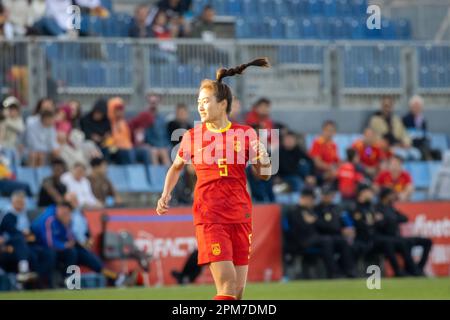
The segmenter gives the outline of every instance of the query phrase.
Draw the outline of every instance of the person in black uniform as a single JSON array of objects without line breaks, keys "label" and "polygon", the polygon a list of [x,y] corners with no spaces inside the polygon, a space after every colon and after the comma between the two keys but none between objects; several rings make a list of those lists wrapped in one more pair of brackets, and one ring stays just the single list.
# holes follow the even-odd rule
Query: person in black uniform
[{"label": "person in black uniform", "polygon": [[341,272],[348,277],[355,277],[356,275],[353,256],[352,255],[352,250],[346,238],[354,233],[354,229],[346,227],[343,218],[343,212],[340,207],[333,203],[336,194],[334,188],[330,185],[326,185],[322,188],[321,201],[315,208],[314,211],[317,217],[316,226],[320,235],[329,237],[332,240],[334,249],[339,255],[339,265],[341,268]]},{"label": "person in black uniform", "polygon": [[[432,244],[431,239],[420,237],[405,237],[401,236],[399,226],[400,223],[404,223],[408,221],[407,217],[396,209],[393,204],[397,199],[396,193],[391,189],[385,188],[381,190],[379,197],[380,202],[376,206],[377,211],[384,215],[383,224],[380,225],[380,233],[391,236],[397,240],[395,241],[397,250],[402,256],[405,262],[406,268],[411,275],[424,275],[423,269],[428,259]],[[411,250],[413,246],[418,246],[422,247],[422,255],[420,260],[417,265],[414,262],[411,255]]]},{"label": "person in black uniform", "polygon": [[301,194],[298,204],[292,208],[287,213],[287,220],[289,227],[289,236],[287,240],[294,249],[299,253],[303,253],[309,249],[318,249],[320,256],[323,260],[328,278],[334,278],[336,275],[336,265],[334,259],[334,247],[331,237],[322,235],[318,232],[317,225],[317,217],[313,212],[315,196],[313,190],[308,189],[304,189]]},{"label": "person in black uniform", "polygon": [[356,231],[356,235],[353,247],[355,252],[356,256],[366,258],[373,254],[382,254],[387,258],[391,265],[396,276],[402,276],[406,275],[399,264],[396,255],[396,251],[393,238],[379,233],[380,225],[382,224],[383,216],[381,213],[376,213],[375,209],[373,205],[374,194],[372,190],[369,186],[360,186],[358,191],[356,207],[352,213],[352,217]]}]

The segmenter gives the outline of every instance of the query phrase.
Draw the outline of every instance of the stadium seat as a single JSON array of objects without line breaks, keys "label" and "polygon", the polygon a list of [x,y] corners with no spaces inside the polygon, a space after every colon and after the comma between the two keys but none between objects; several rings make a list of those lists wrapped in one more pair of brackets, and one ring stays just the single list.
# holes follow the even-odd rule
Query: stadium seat
[{"label": "stadium seat", "polygon": [[44,167],[40,167],[36,168],[36,179],[39,190],[40,188],[42,183],[44,179],[52,175],[52,171],[50,166],[42,166]]},{"label": "stadium seat", "polygon": [[440,161],[430,161],[426,162],[428,163],[430,177],[432,180],[435,174],[436,174],[441,167],[442,166],[442,162]]},{"label": "stadium seat", "polygon": [[414,191],[411,197],[411,201],[416,202],[424,201],[428,200],[428,195],[426,191]]},{"label": "stadium seat", "polygon": [[126,170],[124,166],[114,165],[110,165],[109,164],[107,173],[108,177],[111,181],[117,191],[122,192],[129,192],[130,188],[128,180],[128,178]]},{"label": "stadium seat", "polygon": [[429,166],[427,162],[412,161],[414,162],[409,162],[405,163],[405,169],[411,174],[415,187],[420,189],[429,187],[431,179],[430,178]]},{"label": "stadium seat", "polygon": [[39,186],[38,186],[37,182],[37,178],[35,169],[30,167],[24,167],[20,166],[18,167],[17,168],[17,173],[16,171],[17,180],[21,182],[25,182],[29,184],[32,194],[37,194]]},{"label": "stadium seat", "polygon": [[447,137],[445,134],[435,133],[431,133],[429,134],[430,138],[431,147],[435,149],[441,150],[441,152],[445,152],[448,148],[448,144]]},{"label": "stadium seat", "polygon": [[0,216],[3,212],[3,210],[5,210],[10,204],[10,199],[7,197],[0,197]]},{"label": "stadium seat", "polygon": [[162,192],[164,186],[165,176],[167,172],[168,168],[167,166],[159,165],[151,165],[149,166],[148,167],[148,172],[150,179],[150,188],[151,192]]},{"label": "stadium seat", "polygon": [[148,179],[148,174],[146,171],[144,166],[140,164],[130,165],[125,166],[125,168],[129,183],[129,191],[134,192],[150,192],[151,188]]}]

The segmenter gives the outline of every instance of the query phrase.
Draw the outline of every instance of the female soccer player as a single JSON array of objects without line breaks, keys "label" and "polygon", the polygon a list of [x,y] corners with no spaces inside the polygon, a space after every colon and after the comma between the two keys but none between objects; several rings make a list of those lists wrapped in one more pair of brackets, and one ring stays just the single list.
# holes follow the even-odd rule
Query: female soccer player
[{"label": "female soccer player", "polygon": [[271,163],[266,149],[263,143],[259,141],[254,129],[248,126],[231,123],[228,118],[232,103],[232,93],[229,87],[221,82],[223,78],[240,74],[249,66],[270,67],[267,59],[263,58],[229,69],[222,68],[217,71],[216,80],[203,80],[200,86],[198,100],[198,111],[202,122],[184,134],[177,156],[167,173],[163,192],[158,202],[156,211],[160,215],[168,212],[171,195],[185,164],[192,163],[197,176],[197,181],[194,193],[193,213],[198,245],[198,265],[209,265],[216,287],[217,293],[214,300],[241,300],[246,283],[252,233],[252,213],[251,200],[246,187],[246,164],[251,163],[254,174],[265,181],[270,178]]}]

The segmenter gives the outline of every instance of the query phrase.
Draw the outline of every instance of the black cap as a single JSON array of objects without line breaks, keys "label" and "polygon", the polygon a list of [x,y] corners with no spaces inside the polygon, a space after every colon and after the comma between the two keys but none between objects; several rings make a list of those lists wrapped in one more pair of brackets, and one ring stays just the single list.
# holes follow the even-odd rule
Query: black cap
[{"label": "black cap", "polygon": [[380,191],[379,196],[380,200],[382,200],[391,195],[394,193],[394,192],[395,191],[390,188],[382,188]]},{"label": "black cap", "polygon": [[313,189],[309,188],[304,188],[301,193],[301,196],[310,197],[315,198],[315,193]]},{"label": "black cap", "polygon": [[359,194],[364,191],[368,190],[372,190],[370,186],[366,184],[360,184],[358,187],[358,194]]},{"label": "black cap", "polygon": [[324,195],[328,195],[332,194],[336,192],[336,190],[332,185],[328,184],[324,185],[321,189],[321,194]]}]

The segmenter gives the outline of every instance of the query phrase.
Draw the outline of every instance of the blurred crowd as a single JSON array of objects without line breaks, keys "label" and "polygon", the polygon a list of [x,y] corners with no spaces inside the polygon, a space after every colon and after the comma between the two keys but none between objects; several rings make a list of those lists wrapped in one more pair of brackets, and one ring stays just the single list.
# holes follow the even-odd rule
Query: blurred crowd
[{"label": "blurred crowd", "polygon": [[[112,4],[98,0],[0,0],[0,38],[13,39],[18,37],[39,35],[48,36],[55,36],[63,38],[72,38],[80,36],[96,36],[95,31],[89,29],[88,17],[96,17],[100,19],[108,19],[112,13]],[[128,31],[128,36],[136,38],[147,38],[166,39],[185,37],[191,37],[209,39],[214,39],[216,30],[214,25],[215,11],[211,5],[205,6],[200,16],[192,18],[191,5],[192,0],[160,0],[154,5],[144,3],[137,6]],[[72,5],[78,6],[81,11],[70,10]],[[80,13],[80,19],[73,16]]]},{"label": "blurred crowd", "polygon": [[[3,197],[11,197],[10,207],[2,208],[0,216],[0,269],[18,272],[18,280],[39,279],[39,287],[54,286],[52,274],[73,264],[84,265],[98,273],[102,273],[111,279],[111,283],[122,284],[127,277],[105,269],[100,259],[91,251],[93,242],[84,210],[123,205],[123,200],[108,178],[108,165],[150,164],[171,165],[173,147],[180,142],[181,136],[171,139],[173,133],[178,129],[189,129],[193,127],[192,114],[186,104],[178,104],[168,116],[160,112],[161,95],[149,94],[143,112],[126,116],[126,102],[119,97],[97,100],[89,112],[83,113],[79,102],[71,99],[56,106],[54,101],[48,98],[41,99],[31,114],[25,117],[19,100],[11,95],[2,101],[0,117],[0,192]],[[257,180],[248,170],[249,191],[255,203],[275,202],[277,196],[285,194],[295,197],[283,215],[284,251],[287,265],[297,255],[314,255],[323,259],[327,276],[355,276],[355,263],[359,258],[379,254],[385,255],[397,275],[422,275],[431,243],[428,239],[400,237],[399,225],[407,220],[394,206],[395,200],[408,201],[414,189],[412,178],[403,168],[404,159],[429,159],[440,155],[430,149],[426,134],[427,123],[422,111],[423,99],[415,95],[410,101],[410,110],[402,119],[393,113],[394,103],[390,96],[381,100],[381,109],[371,115],[361,136],[347,151],[347,159],[340,159],[334,137],[338,129],[336,123],[330,120],[323,122],[322,130],[308,150],[301,134],[271,118],[271,101],[266,98],[259,98],[245,113],[238,98],[234,98],[230,115],[231,121],[249,124],[261,134],[271,133],[259,129],[279,129],[279,142],[269,134],[267,138],[268,150],[279,153],[279,171],[268,181]],[[33,196],[28,182],[17,180],[15,172],[29,167],[38,168],[51,166],[51,174],[42,181],[37,198],[37,217],[30,221],[26,206],[26,199]],[[191,204],[196,173],[188,165],[173,195],[174,204]],[[423,246],[422,260],[416,264],[412,259],[411,248],[417,245]],[[401,254],[405,263],[399,263],[396,253]]]}]

